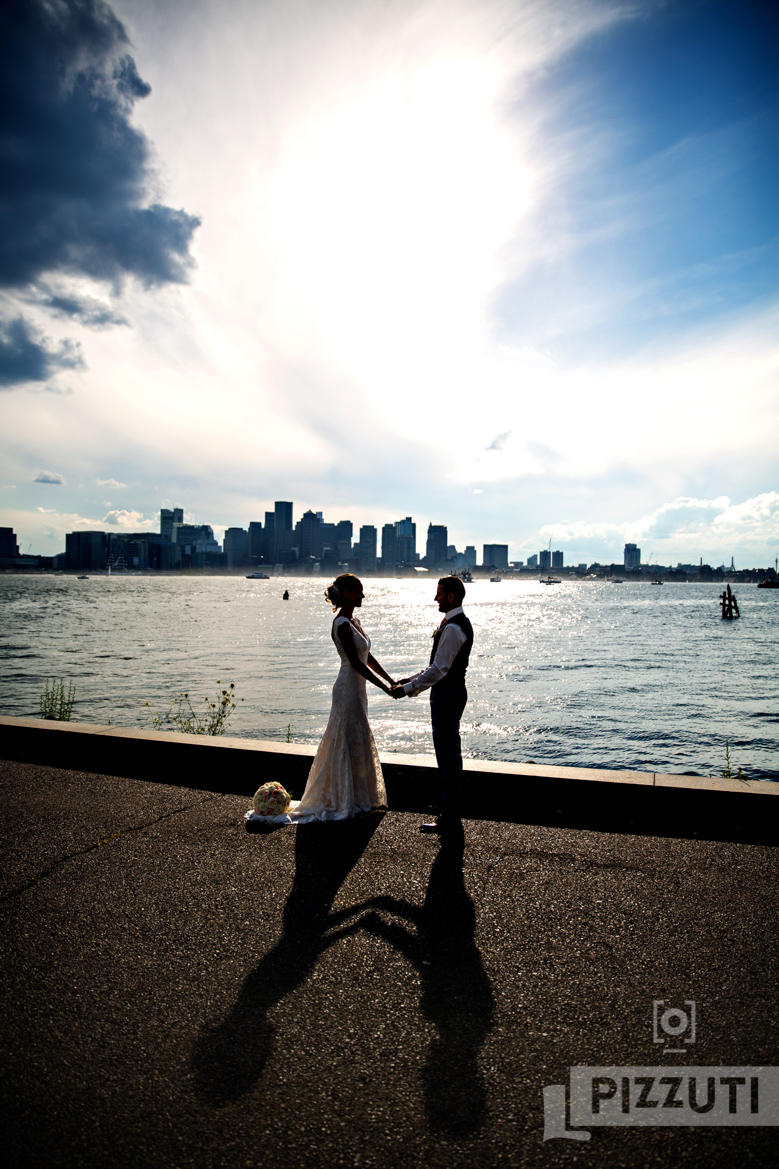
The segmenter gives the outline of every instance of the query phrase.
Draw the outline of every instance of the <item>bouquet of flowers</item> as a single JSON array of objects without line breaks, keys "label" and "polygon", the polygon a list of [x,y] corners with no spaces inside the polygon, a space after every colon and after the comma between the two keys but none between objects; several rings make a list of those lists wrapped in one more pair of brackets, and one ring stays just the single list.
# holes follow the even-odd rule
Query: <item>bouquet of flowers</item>
[{"label": "bouquet of flowers", "polygon": [[292,798],[290,793],[277,781],[273,781],[264,784],[258,789],[253,798],[254,811],[261,816],[278,816],[284,814],[289,807]]}]

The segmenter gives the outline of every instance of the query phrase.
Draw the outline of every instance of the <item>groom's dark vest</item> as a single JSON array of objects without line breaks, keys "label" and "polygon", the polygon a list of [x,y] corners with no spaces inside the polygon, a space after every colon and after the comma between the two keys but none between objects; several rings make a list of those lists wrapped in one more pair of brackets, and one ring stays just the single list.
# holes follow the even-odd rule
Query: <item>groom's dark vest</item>
[{"label": "groom's dark vest", "polygon": [[[464,685],[466,672],[473,643],[473,630],[470,622],[463,612],[447,619],[446,624],[458,624],[466,635],[466,640],[457,653],[446,675],[431,688],[431,698],[433,693],[440,694],[451,687]],[[435,633],[430,659],[431,665],[436,654],[440,637],[445,625]]]}]

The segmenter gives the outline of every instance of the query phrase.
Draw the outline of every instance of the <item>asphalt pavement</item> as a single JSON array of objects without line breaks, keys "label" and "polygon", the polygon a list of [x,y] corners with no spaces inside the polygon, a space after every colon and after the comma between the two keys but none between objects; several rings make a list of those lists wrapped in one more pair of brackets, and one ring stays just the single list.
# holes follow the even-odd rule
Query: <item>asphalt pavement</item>
[{"label": "asphalt pavement", "polygon": [[[574,1065],[779,1065],[779,850],[763,844],[598,832],[572,827],[476,821],[445,843],[418,833],[419,817],[406,812],[256,834],[245,831],[243,797],[1,761],[3,864],[0,879],[3,918],[2,1043],[3,1145],[11,1167],[97,1166],[326,1168],[330,1166],[489,1169],[499,1166],[770,1166],[779,1162],[779,1128],[598,1128],[588,1141],[544,1140],[544,1087],[565,1084]],[[659,1054],[653,1031],[653,1001],[696,1004],[696,1038],[684,1057]]]}]

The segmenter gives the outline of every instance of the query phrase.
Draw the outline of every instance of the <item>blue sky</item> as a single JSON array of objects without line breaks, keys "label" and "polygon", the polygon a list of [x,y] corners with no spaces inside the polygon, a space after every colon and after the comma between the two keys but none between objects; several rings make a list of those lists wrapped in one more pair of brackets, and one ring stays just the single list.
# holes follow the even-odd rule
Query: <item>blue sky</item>
[{"label": "blue sky", "polygon": [[110,10],[86,1],[87,20],[53,25],[40,0],[13,0],[7,8],[5,94],[7,163],[0,209],[13,229],[0,256],[0,377],[4,422],[1,520],[41,553],[62,550],[65,532],[78,527],[155,528],[159,506],[178,506],[217,529],[258,519],[275,498],[377,526],[412,513],[419,525],[446,522],[455,544],[501,541],[520,559],[552,540],[571,560],[618,559],[628,539],[661,561],[768,563],[779,553],[777,458],[777,18],[775,5],[698,0],[620,4],[581,0],[292,0],[282,5],[254,0],[118,0]]}]

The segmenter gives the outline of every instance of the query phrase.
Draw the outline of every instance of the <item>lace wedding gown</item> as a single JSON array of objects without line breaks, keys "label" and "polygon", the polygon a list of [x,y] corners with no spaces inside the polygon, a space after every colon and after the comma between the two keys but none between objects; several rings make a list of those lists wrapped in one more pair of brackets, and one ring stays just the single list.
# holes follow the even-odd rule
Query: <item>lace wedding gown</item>
[{"label": "lace wedding gown", "polygon": [[[341,660],[340,670],[332,691],[332,706],[327,726],[313,762],[302,799],[292,803],[288,812],[282,816],[261,818],[267,821],[301,823],[330,820],[341,820],[386,804],[386,794],[380,762],[368,719],[366,679],[351,666],[337,632],[339,625],[349,621],[345,616],[337,616],[333,623],[331,635]],[[361,662],[367,664],[371,641],[355,618],[351,623],[355,648]],[[247,819],[259,818],[253,813],[247,813]]]}]

